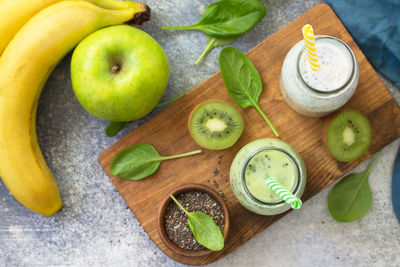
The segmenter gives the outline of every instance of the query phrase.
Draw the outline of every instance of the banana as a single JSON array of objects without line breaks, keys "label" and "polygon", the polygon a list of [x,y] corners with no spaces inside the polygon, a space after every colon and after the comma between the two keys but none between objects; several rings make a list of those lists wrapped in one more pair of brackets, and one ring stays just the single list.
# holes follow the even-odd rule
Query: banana
[{"label": "banana", "polygon": [[[28,20],[41,10],[55,3],[62,1],[63,0],[0,0],[0,56],[7,45],[12,39],[18,31]],[[134,8],[141,9],[144,4],[129,1],[111,0],[85,0],[106,9],[119,9]]]},{"label": "banana", "polygon": [[103,27],[137,19],[141,22],[149,18],[149,9],[144,3],[136,7],[117,10],[104,9],[85,1],[61,1],[44,9],[29,20],[11,41],[0,58],[0,175],[5,185],[18,201],[28,208],[41,214],[49,216],[57,212],[61,207],[62,203],[56,183],[44,159],[37,141],[36,130],[36,111],[40,94],[45,83],[52,70],[63,57],[87,35]]}]

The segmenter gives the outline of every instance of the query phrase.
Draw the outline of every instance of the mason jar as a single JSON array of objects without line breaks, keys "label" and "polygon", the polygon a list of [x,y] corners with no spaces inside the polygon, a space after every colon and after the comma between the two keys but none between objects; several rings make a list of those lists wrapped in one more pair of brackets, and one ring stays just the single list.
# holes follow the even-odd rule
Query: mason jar
[{"label": "mason jar", "polygon": [[304,162],[296,150],[288,144],[278,139],[270,138],[263,138],[251,142],[244,146],[236,155],[232,163],[230,171],[230,181],[233,193],[242,206],[255,213],[262,215],[275,215],[286,211],[292,207],[281,199],[267,186],[266,181],[270,176],[277,179],[282,185],[296,196],[300,198],[304,191],[306,183],[306,170]]},{"label": "mason jar", "polygon": [[356,58],[348,45],[339,39],[331,36],[315,36],[317,53],[321,67],[316,71],[311,70],[307,57],[307,53],[304,40],[300,41],[290,49],[286,57],[282,66],[280,83],[283,96],[288,105],[297,112],[303,115],[313,117],[321,117],[329,114],[335,111],[344,105],[351,97],[354,93],[358,83],[359,75],[359,70]]}]

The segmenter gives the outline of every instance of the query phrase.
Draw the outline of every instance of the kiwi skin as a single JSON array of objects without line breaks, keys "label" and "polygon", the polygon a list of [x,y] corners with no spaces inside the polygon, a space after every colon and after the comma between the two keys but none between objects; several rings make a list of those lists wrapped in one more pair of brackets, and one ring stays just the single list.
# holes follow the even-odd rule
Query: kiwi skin
[{"label": "kiwi skin", "polygon": [[[192,110],[189,116],[188,125],[189,130],[192,137],[197,144],[204,148],[212,150],[222,150],[230,147],[234,145],[240,137],[244,129],[244,122],[242,117],[238,110],[232,105],[220,100],[213,100],[200,103]],[[200,109],[209,107],[214,104],[222,109],[217,111],[229,112],[232,118],[231,124],[233,122],[235,127],[234,131],[230,132],[228,137],[225,133],[222,133],[223,136],[221,140],[205,137],[199,132],[195,126],[195,122],[194,120],[198,118],[197,114],[195,117],[196,112],[201,112]],[[218,134],[215,131],[214,134]],[[203,118],[206,120],[208,118]]]},{"label": "kiwi skin", "polygon": [[[367,151],[370,146],[372,138],[372,131],[370,122],[364,115],[357,111],[351,110],[347,110],[342,112],[338,115],[330,122],[325,135],[325,143],[332,157],[341,162],[350,162],[358,159]],[[351,144],[348,144],[352,141],[355,141]],[[348,139],[349,135],[351,139]]]}]

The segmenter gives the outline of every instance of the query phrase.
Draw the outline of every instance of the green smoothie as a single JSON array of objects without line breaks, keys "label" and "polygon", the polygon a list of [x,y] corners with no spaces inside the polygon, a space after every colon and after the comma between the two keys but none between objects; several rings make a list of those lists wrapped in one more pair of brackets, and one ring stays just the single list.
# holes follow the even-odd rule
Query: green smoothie
[{"label": "green smoothie", "polygon": [[240,149],[232,162],[230,172],[230,181],[232,190],[235,196],[242,206],[251,211],[263,215],[273,215],[278,214],[290,209],[290,205],[283,201],[274,192],[270,190],[266,183],[267,178],[272,177],[278,180],[284,186],[296,196],[300,198],[303,193],[306,182],[306,169],[303,161],[301,157],[293,147],[281,140],[272,138],[262,138],[251,142]]},{"label": "green smoothie", "polygon": [[284,187],[293,192],[298,180],[298,170],[296,164],[288,154],[279,150],[265,150],[267,151],[262,151],[253,156],[248,163],[245,170],[245,179],[246,185],[250,193],[257,199],[262,202],[269,203],[280,202],[282,201],[277,194],[276,194],[267,186],[266,181],[268,177],[276,178]]}]

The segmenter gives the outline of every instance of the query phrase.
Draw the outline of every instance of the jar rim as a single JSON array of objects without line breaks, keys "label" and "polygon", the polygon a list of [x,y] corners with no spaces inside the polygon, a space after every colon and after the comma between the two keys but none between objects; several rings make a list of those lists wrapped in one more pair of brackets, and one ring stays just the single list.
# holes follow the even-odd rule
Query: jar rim
[{"label": "jar rim", "polygon": [[338,38],[332,36],[324,35],[316,35],[314,40],[324,39],[328,39],[336,41],[345,47],[349,53],[351,57],[352,69],[350,74],[348,78],[344,84],[338,88],[334,89],[335,90],[323,91],[315,88],[310,85],[306,82],[301,74],[300,67],[300,60],[303,54],[305,53],[306,49],[305,45],[303,45],[303,46],[297,57],[297,62],[296,67],[297,75],[300,79],[300,80],[305,86],[305,88],[315,93],[325,95],[331,95],[344,91],[352,81],[354,78],[356,71],[356,59],[354,54],[350,47],[343,41]]},{"label": "jar rim", "polygon": [[255,197],[248,188],[245,177],[245,172],[246,168],[251,160],[252,159],[258,154],[265,151],[279,151],[283,153],[289,157],[294,163],[296,167],[297,173],[297,180],[293,190],[289,190],[293,192],[291,194],[295,194],[299,191],[301,183],[301,178],[302,172],[301,174],[299,163],[297,159],[290,153],[280,148],[275,147],[271,146],[272,147],[264,147],[257,150],[248,158],[243,166],[241,176],[245,191],[251,199],[253,201],[261,205],[276,206],[281,205],[285,203],[283,200],[276,202],[264,202]]}]

